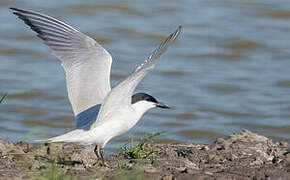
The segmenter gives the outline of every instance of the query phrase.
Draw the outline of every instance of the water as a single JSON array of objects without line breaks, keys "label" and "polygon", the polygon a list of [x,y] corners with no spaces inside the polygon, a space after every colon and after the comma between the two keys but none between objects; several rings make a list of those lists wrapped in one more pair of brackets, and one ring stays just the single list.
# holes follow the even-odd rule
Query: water
[{"label": "water", "polygon": [[141,63],[159,43],[181,23],[184,28],[179,39],[162,58],[156,67],[142,82],[137,88],[137,92],[145,92],[174,107],[172,110],[153,109],[146,114],[132,131],[111,141],[108,145],[109,151],[116,152],[119,145],[127,141],[130,136],[138,137],[144,134],[167,129],[169,132],[160,138],[165,142],[199,142],[208,143],[217,137],[222,137],[246,129],[280,140],[290,141],[290,78],[289,74],[290,60],[290,3],[285,0],[218,1],[192,0],[168,1],[135,1],[123,0],[118,2],[113,0],[93,1],[70,0],[56,1],[38,1],[34,0],[16,1],[1,0],[0,6],[0,91],[9,93],[5,103],[0,105],[0,136],[12,141],[24,140],[29,141],[62,134],[74,125],[71,107],[66,94],[64,72],[58,61],[27,26],[10,13],[8,7],[13,6],[40,11],[58,18],[96,39],[110,52],[113,58],[112,73],[111,77],[113,86],[121,81]]}]

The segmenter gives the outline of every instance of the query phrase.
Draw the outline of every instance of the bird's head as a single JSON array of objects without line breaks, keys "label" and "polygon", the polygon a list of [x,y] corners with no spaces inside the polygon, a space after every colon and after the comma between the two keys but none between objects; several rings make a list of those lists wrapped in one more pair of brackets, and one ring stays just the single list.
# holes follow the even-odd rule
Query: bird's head
[{"label": "bird's head", "polygon": [[138,109],[138,110],[143,111],[144,111],[143,113],[152,108],[156,107],[166,109],[168,109],[171,108],[167,105],[163,103],[159,102],[153,97],[152,96],[145,93],[137,93],[132,96],[132,105]]}]

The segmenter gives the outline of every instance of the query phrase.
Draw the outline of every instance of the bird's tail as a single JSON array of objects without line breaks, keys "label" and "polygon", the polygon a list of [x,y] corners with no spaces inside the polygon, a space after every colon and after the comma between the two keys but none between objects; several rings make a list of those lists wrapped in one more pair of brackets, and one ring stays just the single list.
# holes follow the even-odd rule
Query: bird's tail
[{"label": "bird's tail", "polygon": [[39,140],[35,140],[35,142],[43,143],[48,142],[46,143],[61,142],[81,142],[82,140],[83,135],[84,131],[80,129],[76,129],[76,130],[71,131],[62,135],[56,136],[51,138]]}]

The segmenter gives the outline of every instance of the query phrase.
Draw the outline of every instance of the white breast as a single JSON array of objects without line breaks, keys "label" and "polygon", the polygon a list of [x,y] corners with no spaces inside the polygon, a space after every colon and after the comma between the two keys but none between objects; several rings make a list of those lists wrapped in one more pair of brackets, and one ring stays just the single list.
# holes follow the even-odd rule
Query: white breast
[{"label": "white breast", "polygon": [[93,144],[100,144],[104,147],[107,142],[114,137],[121,135],[127,132],[128,131],[137,123],[141,116],[131,107],[126,107],[128,108],[123,107],[123,108],[113,112],[106,115],[104,120],[93,129],[91,129],[91,138],[89,139],[93,139],[92,145]]}]

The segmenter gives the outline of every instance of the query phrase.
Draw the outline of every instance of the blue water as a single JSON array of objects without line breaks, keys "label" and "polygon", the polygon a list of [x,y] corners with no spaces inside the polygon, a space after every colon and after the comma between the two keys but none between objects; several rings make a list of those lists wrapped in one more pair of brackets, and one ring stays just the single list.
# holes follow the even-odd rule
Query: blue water
[{"label": "blue water", "polygon": [[1,0],[0,6],[0,92],[9,94],[4,103],[0,105],[0,136],[8,140],[15,141],[23,140],[30,141],[62,134],[74,126],[73,114],[66,93],[64,72],[59,62],[26,25],[15,17],[8,8],[12,6],[39,11],[62,20],[95,39],[110,52],[113,58],[111,81],[113,86],[120,82],[140,64],[160,42],[179,25],[183,25],[183,31],[179,39],[165,54],[154,70],[150,72],[135,91],[149,93],[161,101],[175,107],[170,110],[155,109],[148,112],[136,126],[128,133],[111,141],[108,145],[108,149],[113,152],[131,136],[138,137],[144,134],[167,129],[169,132],[161,136],[162,141],[197,142],[207,143],[218,137],[222,137],[246,129],[280,140],[290,141],[290,78],[289,74],[290,60],[290,4],[287,0],[210,1],[205,0],[193,1],[189,0],[171,1],[131,1],[127,0],[117,1],[111,0],[95,1],[67,0],[57,1],[38,1],[34,0],[18,1]]}]

